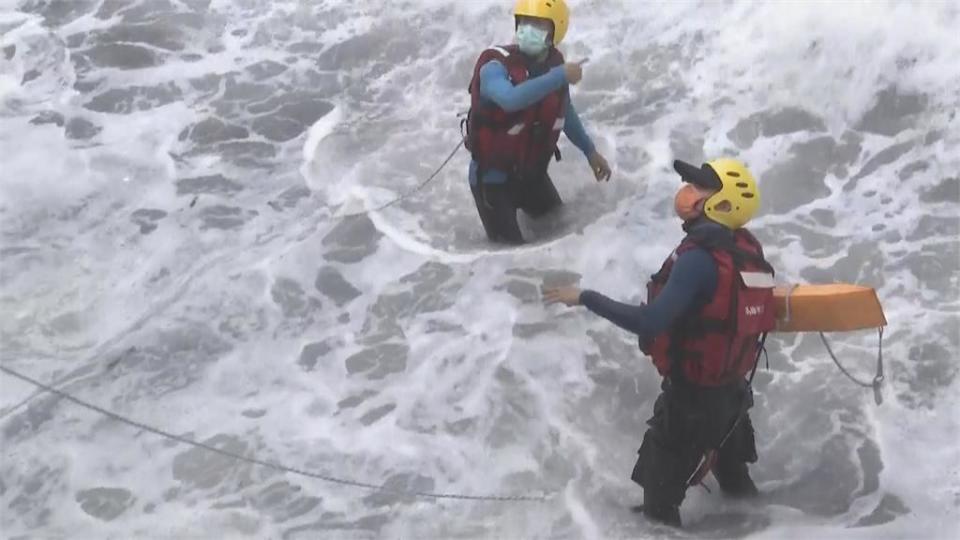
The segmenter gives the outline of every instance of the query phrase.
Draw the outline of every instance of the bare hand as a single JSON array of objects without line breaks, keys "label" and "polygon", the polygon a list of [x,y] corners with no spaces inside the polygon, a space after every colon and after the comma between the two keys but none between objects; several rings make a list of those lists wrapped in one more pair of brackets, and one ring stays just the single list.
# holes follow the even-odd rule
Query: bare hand
[{"label": "bare hand", "polygon": [[594,151],[592,155],[589,158],[589,164],[594,173],[595,177],[598,182],[603,181],[609,181],[612,172],[606,159],[598,152]]},{"label": "bare hand", "polygon": [[567,62],[563,66],[567,82],[571,85],[576,85],[582,78],[582,65],[586,63],[589,59],[585,59],[575,62]]},{"label": "bare hand", "polygon": [[562,303],[568,306],[575,306],[580,305],[580,297],[581,291],[578,287],[570,286],[561,286],[563,287],[543,288],[543,297],[546,304]]}]

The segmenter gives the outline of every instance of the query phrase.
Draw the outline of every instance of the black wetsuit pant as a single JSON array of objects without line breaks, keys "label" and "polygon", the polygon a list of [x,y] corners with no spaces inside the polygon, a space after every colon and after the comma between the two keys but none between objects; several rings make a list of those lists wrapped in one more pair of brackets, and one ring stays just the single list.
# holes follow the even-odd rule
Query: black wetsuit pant
[{"label": "black wetsuit pant", "polygon": [[743,415],[730,436],[717,452],[717,461],[712,470],[724,494],[735,496],[753,496],[758,492],[748,473],[747,464],[757,460],[753,428],[747,410],[753,403],[752,393],[745,380],[725,387],[697,387],[686,384],[674,384],[664,378],[661,395],[655,401],[653,417],[648,421],[649,427],[644,436],[632,479],[644,488],[643,511],[649,518],[680,527],[679,507],[685,496],[688,480],[698,467],[706,450],[716,447],[743,411]]},{"label": "black wetsuit pant", "polygon": [[562,201],[549,175],[544,174],[537,178],[511,176],[506,183],[497,184],[487,183],[472,185],[471,189],[480,218],[487,235],[491,241],[512,244],[520,244],[524,243],[517,221],[517,210],[521,209],[532,218],[540,217],[561,205]]}]

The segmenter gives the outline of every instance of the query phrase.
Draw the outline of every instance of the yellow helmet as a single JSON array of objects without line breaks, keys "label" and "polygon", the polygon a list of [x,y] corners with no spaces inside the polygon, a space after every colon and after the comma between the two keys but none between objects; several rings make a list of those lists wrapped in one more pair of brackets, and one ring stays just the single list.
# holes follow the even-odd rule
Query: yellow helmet
[{"label": "yellow helmet", "polygon": [[674,162],[674,167],[684,180],[715,192],[706,198],[703,205],[703,212],[706,217],[733,230],[743,227],[757,212],[760,202],[760,194],[754,177],[742,162],[728,158],[720,158],[705,163],[699,168],[679,160]]},{"label": "yellow helmet", "polygon": [[516,0],[514,11],[514,16],[525,16],[541,18],[551,20],[554,26],[553,39],[553,45],[558,45],[564,38],[569,25],[569,10],[566,4],[565,0]]}]

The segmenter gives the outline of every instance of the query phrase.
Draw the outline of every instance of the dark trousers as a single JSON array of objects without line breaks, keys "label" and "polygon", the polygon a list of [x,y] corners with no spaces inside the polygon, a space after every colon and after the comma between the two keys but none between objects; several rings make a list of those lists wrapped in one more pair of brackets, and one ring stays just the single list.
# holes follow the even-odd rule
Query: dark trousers
[{"label": "dark trousers", "polygon": [[521,209],[529,216],[535,218],[542,216],[561,205],[562,201],[550,177],[545,173],[542,177],[532,180],[528,178],[512,177],[504,184],[484,184],[472,185],[471,189],[480,218],[488,238],[492,241],[510,244],[520,244],[524,243],[517,221],[517,210]]},{"label": "dark trousers", "polygon": [[[745,381],[723,387],[693,387],[689,385],[674,385],[666,378],[662,387],[663,391],[654,404],[654,415],[648,422],[649,427],[644,436],[632,479],[644,488],[644,513],[650,518],[676,526],[680,525],[679,507],[685,496],[688,480],[697,468],[706,450],[717,449],[717,460],[712,471],[724,493],[733,496],[750,496],[758,493],[749,475],[746,464],[757,460],[753,426],[746,411],[753,403],[752,394]],[[736,422],[736,427],[723,445],[717,448],[723,438]]]}]

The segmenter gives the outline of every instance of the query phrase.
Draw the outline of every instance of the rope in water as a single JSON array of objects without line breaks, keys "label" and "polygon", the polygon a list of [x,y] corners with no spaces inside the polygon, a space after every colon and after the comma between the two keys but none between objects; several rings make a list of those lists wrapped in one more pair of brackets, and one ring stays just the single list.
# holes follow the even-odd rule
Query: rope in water
[{"label": "rope in water", "polygon": [[533,495],[501,495],[497,494],[479,495],[398,490],[375,484],[347,479],[310,471],[229,451],[215,446],[166,431],[126,417],[76,397],[68,393],[43,383],[8,367],[0,365],[0,371],[5,373],[82,407],[114,420],[168,439],[241,461],[297,475],[341,485],[401,496],[414,496],[423,498],[486,501],[518,501],[537,502],[546,501],[553,494]]}]

